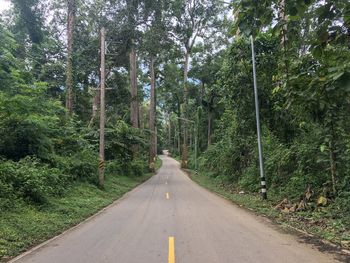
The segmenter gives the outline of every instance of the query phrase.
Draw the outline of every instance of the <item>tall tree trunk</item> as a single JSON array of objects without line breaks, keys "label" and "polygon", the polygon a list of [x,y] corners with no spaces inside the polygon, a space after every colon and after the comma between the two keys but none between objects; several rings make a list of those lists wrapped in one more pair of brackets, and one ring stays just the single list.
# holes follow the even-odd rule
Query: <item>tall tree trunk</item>
[{"label": "tall tree trunk", "polygon": [[150,94],[150,98],[149,119],[150,139],[150,149],[149,162],[149,166],[150,170],[154,171],[155,169],[156,153],[156,139],[155,118],[155,82],[154,63],[154,59],[155,58],[151,57],[150,64],[150,79],[151,85]]},{"label": "tall tree trunk", "polygon": [[131,122],[133,127],[138,128],[139,126],[139,109],[138,102],[137,81],[137,70],[136,59],[137,61],[136,51],[134,47],[132,47],[129,57],[130,57],[130,75],[131,91]]},{"label": "tall tree trunk", "polygon": [[[131,123],[134,128],[139,128],[139,105],[138,101],[137,80],[137,57],[135,47],[133,46],[129,55],[130,71],[130,78],[131,90],[130,88],[131,96],[131,107],[130,111]],[[137,156],[139,149],[138,145],[134,144],[132,147],[133,154],[134,158]]]},{"label": "tall tree trunk", "polygon": [[208,147],[210,146],[212,142],[211,141],[212,125],[212,113],[209,105],[208,114],[208,129],[207,133],[208,139]]},{"label": "tall tree trunk", "polygon": [[[188,117],[188,82],[187,84],[188,78],[188,74],[189,58],[189,54],[188,49],[185,54],[184,73],[184,108],[183,110],[184,114],[183,114],[185,119],[189,118]],[[188,168],[188,136],[187,125],[187,121],[183,121],[183,130],[184,134],[182,156],[182,160],[181,167],[184,168]]]},{"label": "tall tree trunk", "polygon": [[73,41],[74,24],[75,20],[75,0],[68,0],[67,4],[68,4],[67,28],[67,56],[66,77],[66,107],[69,113],[72,114],[73,112],[73,82],[72,63]]}]

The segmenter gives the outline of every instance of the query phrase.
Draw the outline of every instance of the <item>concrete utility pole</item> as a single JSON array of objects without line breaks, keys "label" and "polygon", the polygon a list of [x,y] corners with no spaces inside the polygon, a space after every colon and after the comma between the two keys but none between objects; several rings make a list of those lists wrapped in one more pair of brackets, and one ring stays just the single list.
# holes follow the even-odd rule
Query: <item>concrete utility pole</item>
[{"label": "concrete utility pole", "polygon": [[100,96],[100,132],[99,153],[99,186],[102,187],[104,186],[104,181],[105,159],[105,29],[103,26],[101,29],[101,69],[100,67],[101,75]]},{"label": "concrete utility pole", "polygon": [[258,95],[257,86],[256,71],[255,58],[254,41],[253,36],[250,37],[251,43],[252,58],[253,70],[254,90],[255,100],[256,117],[257,131],[258,141],[259,159],[260,171],[261,185],[261,189],[262,199],[266,200],[267,198],[267,194],[266,181],[264,173],[263,153],[262,153],[261,132],[260,123],[259,106]]}]

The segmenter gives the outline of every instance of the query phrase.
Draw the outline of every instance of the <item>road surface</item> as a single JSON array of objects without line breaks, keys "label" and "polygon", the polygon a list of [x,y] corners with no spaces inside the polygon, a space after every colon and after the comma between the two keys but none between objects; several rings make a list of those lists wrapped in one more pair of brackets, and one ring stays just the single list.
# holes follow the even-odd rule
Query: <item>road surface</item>
[{"label": "road surface", "polygon": [[49,242],[45,245],[18,259],[14,262],[57,263],[95,263],[99,262],[114,263],[181,263],[236,263],[252,262],[257,263],[320,262],[338,262],[330,255],[322,253],[310,245],[298,242],[297,237],[278,231],[263,219],[252,214],[211,193],[194,183],[180,170],[178,162],[166,156],[160,156],[164,163],[157,175],[131,192],[127,196],[87,222]]}]

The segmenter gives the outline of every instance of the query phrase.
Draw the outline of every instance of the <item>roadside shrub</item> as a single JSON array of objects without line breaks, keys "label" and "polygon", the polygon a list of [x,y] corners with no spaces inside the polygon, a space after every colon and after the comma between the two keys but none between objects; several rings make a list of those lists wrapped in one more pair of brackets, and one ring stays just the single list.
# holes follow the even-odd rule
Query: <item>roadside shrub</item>
[{"label": "roadside shrub", "polygon": [[19,198],[36,203],[44,203],[49,195],[60,195],[64,190],[67,180],[66,176],[62,175],[57,168],[51,168],[47,165],[39,163],[38,159],[29,157],[23,159],[18,162],[8,161],[4,161],[0,163],[0,185],[2,191],[1,195],[3,199],[11,200],[16,197]]},{"label": "roadside shrub", "polygon": [[147,166],[147,165],[143,160],[135,159],[137,160],[133,160],[130,164],[131,174],[135,176],[142,176],[144,173]]},{"label": "roadside shrub", "polygon": [[256,165],[251,165],[245,169],[243,173],[238,182],[238,184],[240,188],[248,191],[257,193],[260,189],[260,184],[259,167]]},{"label": "roadside shrub", "polygon": [[128,163],[117,161],[119,160],[108,161],[106,164],[106,174],[114,175],[131,176],[142,176],[146,171],[147,173],[147,164],[144,160],[136,159]]},{"label": "roadside shrub", "polygon": [[[17,198],[14,191],[13,186],[6,181],[5,180],[5,179],[0,176],[0,212],[2,209],[6,209],[10,208],[13,204],[13,203]],[[1,171],[0,173],[1,175]]]},{"label": "roadside shrub", "polygon": [[112,160],[114,161],[110,161],[106,162],[106,174],[113,175],[121,175],[122,173],[122,164],[116,160]]},{"label": "roadside shrub", "polygon": [[32,88],[32,93],[36,96],[20,95],[10,96],[0,93],[0,155],[8,159],[19,160],[29,155],[38,157],[45,160],[53,151],[53,143],[52,139],[54,134],[60,129],[59,119],[59,115],[65,112],[57,101],[44,98],[42,92],[38,89]]},{"label": "roadside shrub", "polygon": [[58,167],[63,173],[67,175],[73,180],[87,181],[93,183],[97,183],[98,175],[97,177],[98,167],[98,155],[93,151],[87,148],[79,152],[70,155],[62,156],[54,156],[54,165]]}]

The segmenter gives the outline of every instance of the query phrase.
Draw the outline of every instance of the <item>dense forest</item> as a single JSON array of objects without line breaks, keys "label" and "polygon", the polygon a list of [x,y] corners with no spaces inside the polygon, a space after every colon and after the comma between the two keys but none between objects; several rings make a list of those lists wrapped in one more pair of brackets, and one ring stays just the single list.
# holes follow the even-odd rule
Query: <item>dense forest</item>
[{"label": "dense forest", "polygon": [[350,77],[349,73],[350,7],[348,1],[258,1],[239,1],[232,4],[234,16],[233,23],[229,28],[233,38],[228,47],[217,54],[206,47],[201,47],[207,52],[194,54],[190,75],[198,81],[191,83],[190,96],[191,120],[198,119],[199,146],[201,167],[212,172],[214,176],[222,177],[246,190],[257,191],[259,187],[255,117],[251,52],[249,36],[254,36],[255,40],[257,72],[265,164],[268,186],[270,193],[297,199],[309,186],[316,195],[323,195],[337,202],[346,211],[350,211],[347,200],[349,192],[348,160],[349,156],[348,139],[349,129],[348,120]]},{"label": "dense forest", "polygon": [[[345,239],[349,239],[350,213],[350,72],[350,3],[346,0],[258,0],[223,1],[219,0],[120,0],[32,0],[28,1],[12,0],[11,8],[0,16],[0,215],[25,206],[41,207],[50,205],[50,198],[65,196],[72,185],[82,182],[103,190],[104,186],[98,175],[99,162],[103,169],[99,155],[100,109],[105,109],[105,173],[107,178],[119,175],[137,177],[155,170],[157,154],[167,148],[172,156],[181,159],[182,168],[196,169],[197,162],[199,172],[235,191],[257,194],[260,190],[257,131],[254,101],[252,56],[250,37],[254,38],[263,150],[268,196],[276,204],[284,199],[297,203],[293,210],[314,210],[319,205],[328,207],[324,215],[340,220]],[[101,106],[101,38],[100,31],[104,27],[106,31],[105,48],[105,104]]]}]

